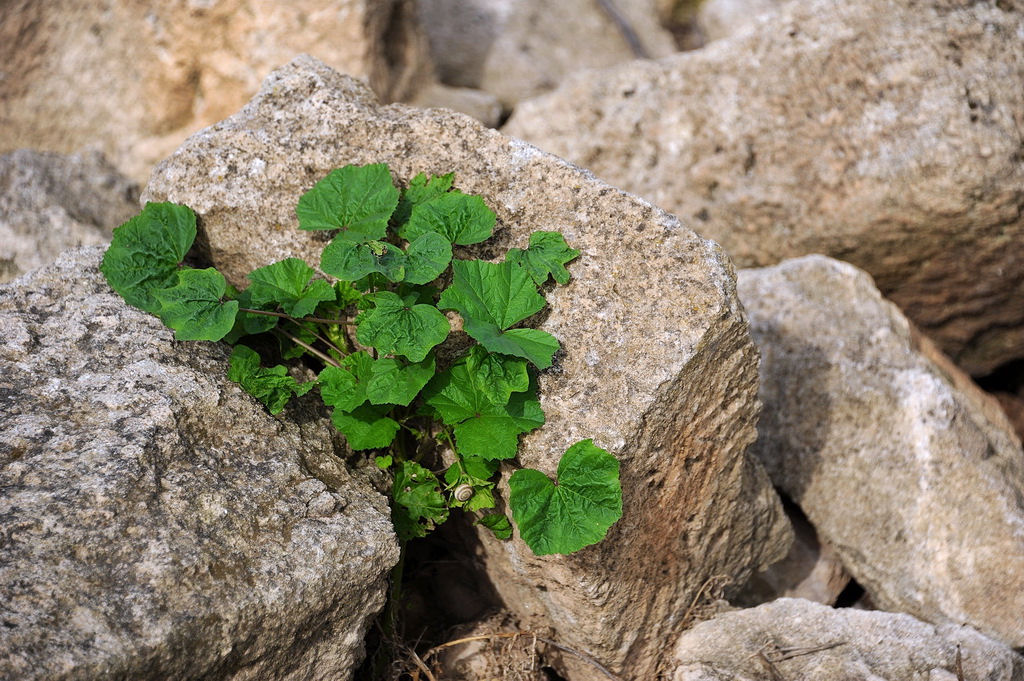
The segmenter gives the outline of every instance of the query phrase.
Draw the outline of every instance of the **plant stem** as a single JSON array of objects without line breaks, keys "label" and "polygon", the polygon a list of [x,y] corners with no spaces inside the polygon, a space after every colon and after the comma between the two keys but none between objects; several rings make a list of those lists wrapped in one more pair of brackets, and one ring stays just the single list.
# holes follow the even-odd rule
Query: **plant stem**
[{"label": "plant stem", "polygon": [[240,307],[238,311],[254,314],[270,316],[281,318],[295,322],[305,321],[320,324],[337,325],[353,327],[356,325],[348,320],[333,320],[314,317],[307,317],[295,318],[284,313]]},{"label": "plant stem", "polygon": [[312,333],[315,338],[327,345],[329,349],[333,350],[343,356],[349,354],[338,347],[328,339],[319,334],[304,327],[302,327],[299,323],[292,319],[288,319],[295,325],[302,329]]},{"label": "plant stem", "polygon": [[282,329],[276,329],[277,332],[283,335],[293,342],[316,356],[328,364],[335,367],[339,367],[340,365],[336,360],[293,335]]}]

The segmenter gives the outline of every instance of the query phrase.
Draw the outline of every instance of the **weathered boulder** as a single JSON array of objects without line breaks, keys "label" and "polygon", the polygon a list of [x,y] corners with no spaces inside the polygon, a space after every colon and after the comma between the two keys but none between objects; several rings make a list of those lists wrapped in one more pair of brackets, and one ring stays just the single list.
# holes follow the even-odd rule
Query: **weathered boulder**
[{"label": "weathered boulder", "polygon": [[318,411],[301,404],[278,420],[225,378],[227,353],[222,345],[176,342],[156,318],[125,305],[96,270],[103,250],[93,247],[66,252],[56,263],[0,287],[0,575],[0,679],[348,679],[363,654],[363,633],[384,601],[388,572],[399,554],[385,500],[336,459],[334,429]]},{"label": "weathered boulder", "polygon": [[478,89],[448,86],[439,82],[435,82],[422,88],[407,102],[412,105],[427,108],[445,108],[468,115],[476,119],[488,127],[498,127],[502,114],[502,106],[495,96]]},{"label": "weathered boulder", "polygon": [[509,108],[522,99],[543,93],[557,86],[567,75],[580,69],[605,67],[642,57],[662,57],[676,51],[672,35],[659,24],[659,0],[630,0],[605,3],[583,0],[418,0],[418,16],[431,45],[431,54],[441,80],[448,84],[482,89],[495,95]]},{"label": "weathered boulder", "polygon": [[379,105],[367,87],[305,56],[274,72],[254,99],[237,114],[197,134],[157,168],[143,198],[185,203],[197,211],[210,258],[239,284],[250,269],[290,255],[318,262],[323,236],[298,230],[294,208],[299,196],[335,167],[385,161],[399,181],[406,182],[418,173],[456,172],[456,187],[482,197],[498,214],[494,255],[524,244],[535,229],[558,229],[583,255],[571,265],[573,281],[550,292],[542,328],[559,338],[566,354],[540,377],[540,394],[548,425],[523,438],[519,460],[552,475],[566,446],[588,436],[620,458],[625,514],[604,542],[572,556],[536,558],[519,539],[506,543],[482,536],[484,559],[504,602],[520,617],[536,616],[565,642],[630,677],[647,678],[661,649],[680,629],[680,617],[705,579],[722,573],[741,583],[752,571],[786,554],[790,532],[775,494],[761,470],[745,455],[756,422],[756,357],[735,292],[732,265],[718,246],[683,227],[675,218],[565,162],[454,113]]},{"label": "weathered boulder", "polygon": [[994,394],[1007,416],[1015,431],[1020,438],[1024,439],[1024,398],[1015,393],[998,392]]},{"label": "weathered boulder", "polygon": [[757,27],[693,52],[574,77],[554,93],[520,104],[503,130],[588,168],[607,180],[693,222],[700,233],[719,242],[740,266],[760,266],[812,252],[842,258],[872,273],[881,289],[970,373],[981,374],[1012,358],[1024,356],[1024,262],[1019,256],[1024,238],[1024,87],[1024,12],[1017,3],[989,0],[976,2],[865,0],[838,4],[829,0],[787,3]]},{"label": "weathered boulder", "polygon": [[680,638],[675,653],[673,681],[760,681],[766,679],[800,679],[804,681],[835,681],[839,679],[883,679],[887,681],[955,681],[959,678],[995,681],[1024,681],[1024,657],[969,628],[950,624],[934,626],[904,614],[832,608],[804,600],[786,598],[754,608],[725,613],[694,627]]},{"label": "weathered boulder", "polygon": [[775,483],[799,504],[823,538],[833,546],[848,569],[880,608],[907,612],[927,621],[967,624],[1016,648],[1024,643],[1024,450],[997,403],[918,336],[895,306],[884,300],[867,274],[850,265],[821,256],[807,256],[769,268],[740,271],[739,288],[762,358],[760,395],[764,405],[755,449]]},{"label": "weathered boulder", "polygon": [[850,576],[836,552],[830,545],[819,538],[814,528],[800,510],[789,503],[786,510],[794,531],[794,540],[786,557],[755,575],[733,598],[734,603],[747,606],[755,606],[784,597],[804,599],[826,605],[834,605],[850,581]]},{"label": "weathered boulder", "polygon": [[751,30],[765,16],[778,9],[785,0],[704,0],[697,11],[696,21],[704,38],[709,41],[725,38],[744,30]]},{"label": "weathered boulder", "polygon": [[138,186],[123,176],[99,153],[65,155],[27,150],[19,150],[0,156],[0,243],[4,244],[0,256],[0,283],[6,282],[31,269],[50,263],[64,250],[78,246],[102,244],[109,240],[111,231],[138,211]]},{"label": "weathered boulder", "polygon": [[60,0],[44,2],[14,0],[0,4],[0,59],[5,74],[0,79],[0,152],[25,147],[72,153],[91,143],[98,145],[127,175],[144,182],[154,163],[167,155],[191,133],[234,112],[256,92],[263,76],[301,52],[314,54],[340,70],[365,79],[385,98],[401,99],[430,70],[426,42],[411,23],[412,0],[295,0],[285,3],[265,3],[247,0],[138,3],[127,0]]}]

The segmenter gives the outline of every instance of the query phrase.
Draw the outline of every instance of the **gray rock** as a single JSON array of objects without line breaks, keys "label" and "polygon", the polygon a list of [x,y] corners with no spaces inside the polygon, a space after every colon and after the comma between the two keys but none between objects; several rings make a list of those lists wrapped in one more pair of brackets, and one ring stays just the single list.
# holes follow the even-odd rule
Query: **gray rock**
[{"label": "gray rock", "polygon": [[[663,57],[676,51],[672,35],[659,24],[658,0],[615,0],[607,4],[615,9],[614,17],[602,10],[602,3],[585,0],[418,0],[419,18],[431,45],[431,53],[442,81],[449,84],[482,89],[495,95],[508,108],[520,100],[546,92],[559,84],[567,75],[582,69],[607,67],[643,56]],[[626,22],[637,44],[632,46],[615,17]]]},{"label": "gray rock", "polygon": [[814,528],[800,511],[790,505],[786,509],[794,531],[794,541],[786,557],[753,577],[733,599],[734,604],[753,607],[783,597],[804,599],[827,605],[834,605],[843,591],[850,582],[850,577],[835,550],[830,545],[819,538]]},{"label": "gray rock", "polygon": [[951,625],[934,626],[902,614],[850,609],[835,609],[805,600],[785,598],[754,608],[722,614],[693,628],[681,637],[675,652],[673,681],[760,681],[768,679],[799,679],[803,681],[836,681],[840,679],[868,679],[882,681],[957,681],[958,659],[963,680],[1024,681],[1024,657],[967,627]]},{"label": "gray rock", "polygon": [[208,343],[175,343],[156,318],[126,306],[96,271],[103,250],[95,247],[67,252],[55,263],[0,288],[0,600],[0,679],[347,679],[363,654],[363,633],[384,601],[388,571],[398,557],[385,499],[348,472],[336,457],[333,427],[320,413],[301,403],[283,418],[273,418],[225,377],[226,348]]},{"label": "gray rock", "polygon": [[9,0],[0,6],[0,152],[26,147],[69,153],[96,144],[119,168],[138,181],[146,180],[154,163],[173,151],[189,134],[236,111],[258,88],[261,80],[273,68],[302,53],[310,53],[354,76],[364,78],[383,97],[401,99],[431,71],[426,40],[413,23],[411,0],[291,0],[280,4],[252,0],[201,0],[167,3],[140,3],[129,0],[47,0]]},{"label": "gray rock", "polygon": [[22,150],[0,156],[0,283],[4,283],[29,270],[50,263],[64,250],[78,246],[103,244],[109,240],[111,231],[138,211],[138,186],[123,176],[98,152],[69,155]]},{"label": "gray rock", "polygon": [[496,128],[501,120],[502,110],[500,102],[492,95],[481,90],[469,88],[447,86],[440,83],[434,83],[421,89],[408,103],[417,106],[427,108],[445,108],[468,115],[476,119],[486,126]]},{"label": "gray rock", "polygon": [[539,326],[559,338],[566,353],[540,377],[540,394],[548,425],[522,439],[521,463],[553,474],[566,447],[588,436],[620,457],[625,515],[604,542],[570,557],[536,558],[519,539],[506,543],[482,537],[484,560],[505,603],[522,619],[534,618],[553,628],[560,641],[591,654],[610,667],[641,678],[655,667],[662,645],[681,629],[681,615],[706,579],[723,573],[742,583],[750,572],[784,555],[790,538],[788,525],[764,473],[745,455],[756,422],[756,358],[734,287],[734,270],[720,248],[683,227],[675,218],[565,162],[454,113],[378,104],[369,89],[310,58],[300,58],[271,75],[257,96],[235,116],[197,134],[158,167],[144,194],[150,200],[177,200],[197,210],[212,260],[238,283],[250,269],[290,255],[317,262],[324,242],[318,235],[298,231],[294,207],[300,195],[332,169],[344,165],[385,161],[403,184],[418,173],[456,172],[456,187],[483,198],[498,214],[496,237],[484,255],[503,254],[508,247],[525,245],[532,231],[558,228],[583,255],[570,266],[575,280],[548,293],[549,308]]},{"label": "gray rock", "polygon": [[903,611],[928,621],[967,624],[1016,648],[1024,643],[1024,450],[999,406],[916,334],[896,307],[883,299],[868,275],[850,265],[821,256],[807,256],[771,268],[740,271],[739,288],[762,359],[760,396],[764,404],[756,449],[775,483],[799,504],[823,538],[833,546],[847,568],[881,609]]},{"label": "gray rock", "polygon": [[503,131],[593,170],[598,176],[689,220],[701,234],[718,241],[740,266],[763,266],[808,253],[823,253],[846,260],[870,272],[886,295],[971,374],[981,374],[1024,354],[1024,263],[1018,255],[1024,239],[1024,125],[1024,14],[1019,3],[991,0],[975,2],[877,0],[788,2],[756,27],[692,52],[575,76],[553,93],[519,105]]}]

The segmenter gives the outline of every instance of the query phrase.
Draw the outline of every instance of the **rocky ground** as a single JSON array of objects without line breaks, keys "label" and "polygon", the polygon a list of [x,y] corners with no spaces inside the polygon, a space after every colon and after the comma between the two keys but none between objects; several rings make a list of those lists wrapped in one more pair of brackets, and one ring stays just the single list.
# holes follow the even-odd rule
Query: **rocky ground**
[{"label": "rocky ground", "polygon": [[[270,5],[241,0],[145,7],[136,2],[14,2],[0,6],[0,471],[0,679],[702,679],[1024,680],[1024,90],[1024,5],[1014,1],[766,0],[341,0]],[[619,458],[624,514],[603,542],[572,555],[535,556],[517,534],[508,542],[462,522],[409,546],[397,634],[378,621],[399,554],[380,471],[350,449],[316,402],[302,398],[275,416],[225,377],[228,352],[222,344],[176,341],[157,319],[122,302],[97,269],[111,231],[148,200],[187,203],[200,219],[197,254],[241,289],[249,270],[293,255],[317,264],[318,234],[296,231],[295,200],[334,167],[386,162],[398,183],[455,170],[457,187],[482,197],[497,215],[496,248],[522,247],[533,230],[558,229],[581,254],[535,324],[560,340],[565,352],[538,380],[547,424],[521,439],[519,461],[553,475],[566,445],[589,436]],[[371,655],[383,637],[402,641],[393,664]]]}]

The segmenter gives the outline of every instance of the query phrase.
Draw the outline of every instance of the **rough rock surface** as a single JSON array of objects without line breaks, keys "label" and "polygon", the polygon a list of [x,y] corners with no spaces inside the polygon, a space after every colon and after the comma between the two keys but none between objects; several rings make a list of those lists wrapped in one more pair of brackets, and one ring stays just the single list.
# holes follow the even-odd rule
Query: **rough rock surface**
[{"label": "rough rock surface", "polygon": [[0,268],[0,284],[31,269],[51,263],[63,250],[77,246],[101,244],[109,240],[110,231],[138,211],[138,186],[123,176],[98,153],[68,155],[20,150],[0,156]]},{"label": "rough rock surface", "polygon": [[473,117],[488,127],[497,127],[501,119],[502,113],[502,107],[497,98],[490,94],[478,89],[448,86],[438,82],[422,88],[407,102],[412,105],[425,108],[447,108]]},{"label": "rough rock surface", "polygon": [[824,252],[869,270],[882,290],[971,374],[983,374],[1009,359],[1024,356],[1024,209],[1024,39],[1024,7],[1000,0],[903,2],[896,0],[790,2],[753,30],[656,63],[640,62],[574,77],[554,93],[521,104],[503,131],[588,168],[607,181],[646,198],[694,224],[699,233],[720,242],[740,266],[768,265],[793,256]]},{"label": "rough rock surface", "polygon": [[366,78],[383,97],[400,100],[429,67],[426,42],[411,25],[411,0],[293,0],[282,3],[235,0],[141,3],[124,0],[48,0],[13,0],[0,4],[0,128],[0,152],[23,147],[72,153],[87,145],[97,145],[128,175],[143,182],[154,164],[179,145],[191,133],[234,112],[251,97],[268,71],[301,53],[309,53],[354,76]]},{"label": "rough rock surface", "polygon": [[661,648],[679,631],[681,615],[707,577],[725,573],[741,583],[752,571],[786,554],[790,532],[776,496],[760,469],[745,454],[756,420],[756,357],[735,292],[733,268],[721,249],[647,203],[600,182],[582,170],[458,114],[379,105],[366,87],[305,56],[272,73],[255,99],[234,116],[194,136],[155,171],[144,198],[182,202],[196,209],[211,259],[236,283],[251,269],[291,255],[317,262],[323,236],[298,231],[294,208],[299,196],[332,169],[347,164],[386,162],[402,183],[419,173],[456,172],[456,187],[481,196],[498,214],[496,237],[484,250],[494,255],[524,244],[534,229],[559,229],[583,255],[570,267],[575,280],[548,293],[550,307],[540,326],[560,339],[565,353],[539,380],[547,425],[523,439],[519,460],[553,475],[565,447],[587,436],[619,457],[624,491],[624,516],[603,543],[570,557],[535,558],[519,539],[505,544],[482,537],[487,565],[506,604],[520,617],[534,615],[555,629],[560,640],[627,674],[645,679]]},{"label": "rough rock surface", "polygon": [[794,541],[786,557],[753,577],[732,600],[736,605],[755,606],[783,597],[804,599],[827,605],[834,605],[843,591],[850,582],[850,577],[835,550],[826,542],[821,541],[814,528],[799,509],[790,504],[785,507],[794,531]]},{"label": "rough rock surface", "polygon": [[760,396],[764,404],[756,450],[776,484],[798,503],[824,539],[833,545],[847,568],[881,609],[905,611],[927,621],[966,624],[1015,647],[1024,645],[1024,450],[997,403],[914,333],[903,315],[881,296],[868,275],[850,265],[821,256],[807,256],[769,268],[740,271],[738,288],[762,356]]},{"label": "rough rock surface", "polygon": [[746,30],[757,30],[752,28],[767,15],[777,10],[785,0],[706,0],[701,3],[697,13],[697,24],[706,41],[718,40]]},{"label": "rough rock surface", "polygon": [[432,57],[442,81],[449,84],[482,89],[495,95],[509,108],[519,100],[551,90],[569,74],[580,69],[607,67],[642,56],[663,57],[676,51],[672,35],[658,23],[658,0],[617,0],[614,5],[635,36],[639,49],[633,48],[616,21],[601,9],[601,3],[588,0],[420,0],[418,4],[420,22],[430,41]]},{"label": "rough rock surface", "polygon": [[1024,657],[967,627],[952,625],[931,625],[904,614],[832,608],[804,600],[786,598],[754,608],[722,614],[693,628],[680,638],[675,654],[674,681],[761,681],[767,679],[799,679],[803,681],[836,681],[840,679],[883,679],[887,681],[957,681],[957,656],[959,650],[962,679],[984,679],[988,681],[1024,681]]},{"label": "rough rock surface", "polygon": [[335,456],[334,428],[318,412],[300,405],[278,420],[225,378],[225,347],[207,343],[175,343],[156,318],[126,306],[96,271],[103,249],[92,247],[66,252],[56,263],[0,287],[0,595],[0,679],[347,679],[363,654],[363,635],[373,614],[384,604],[387,574],[398,554],[385,499],[349,473]]}]

